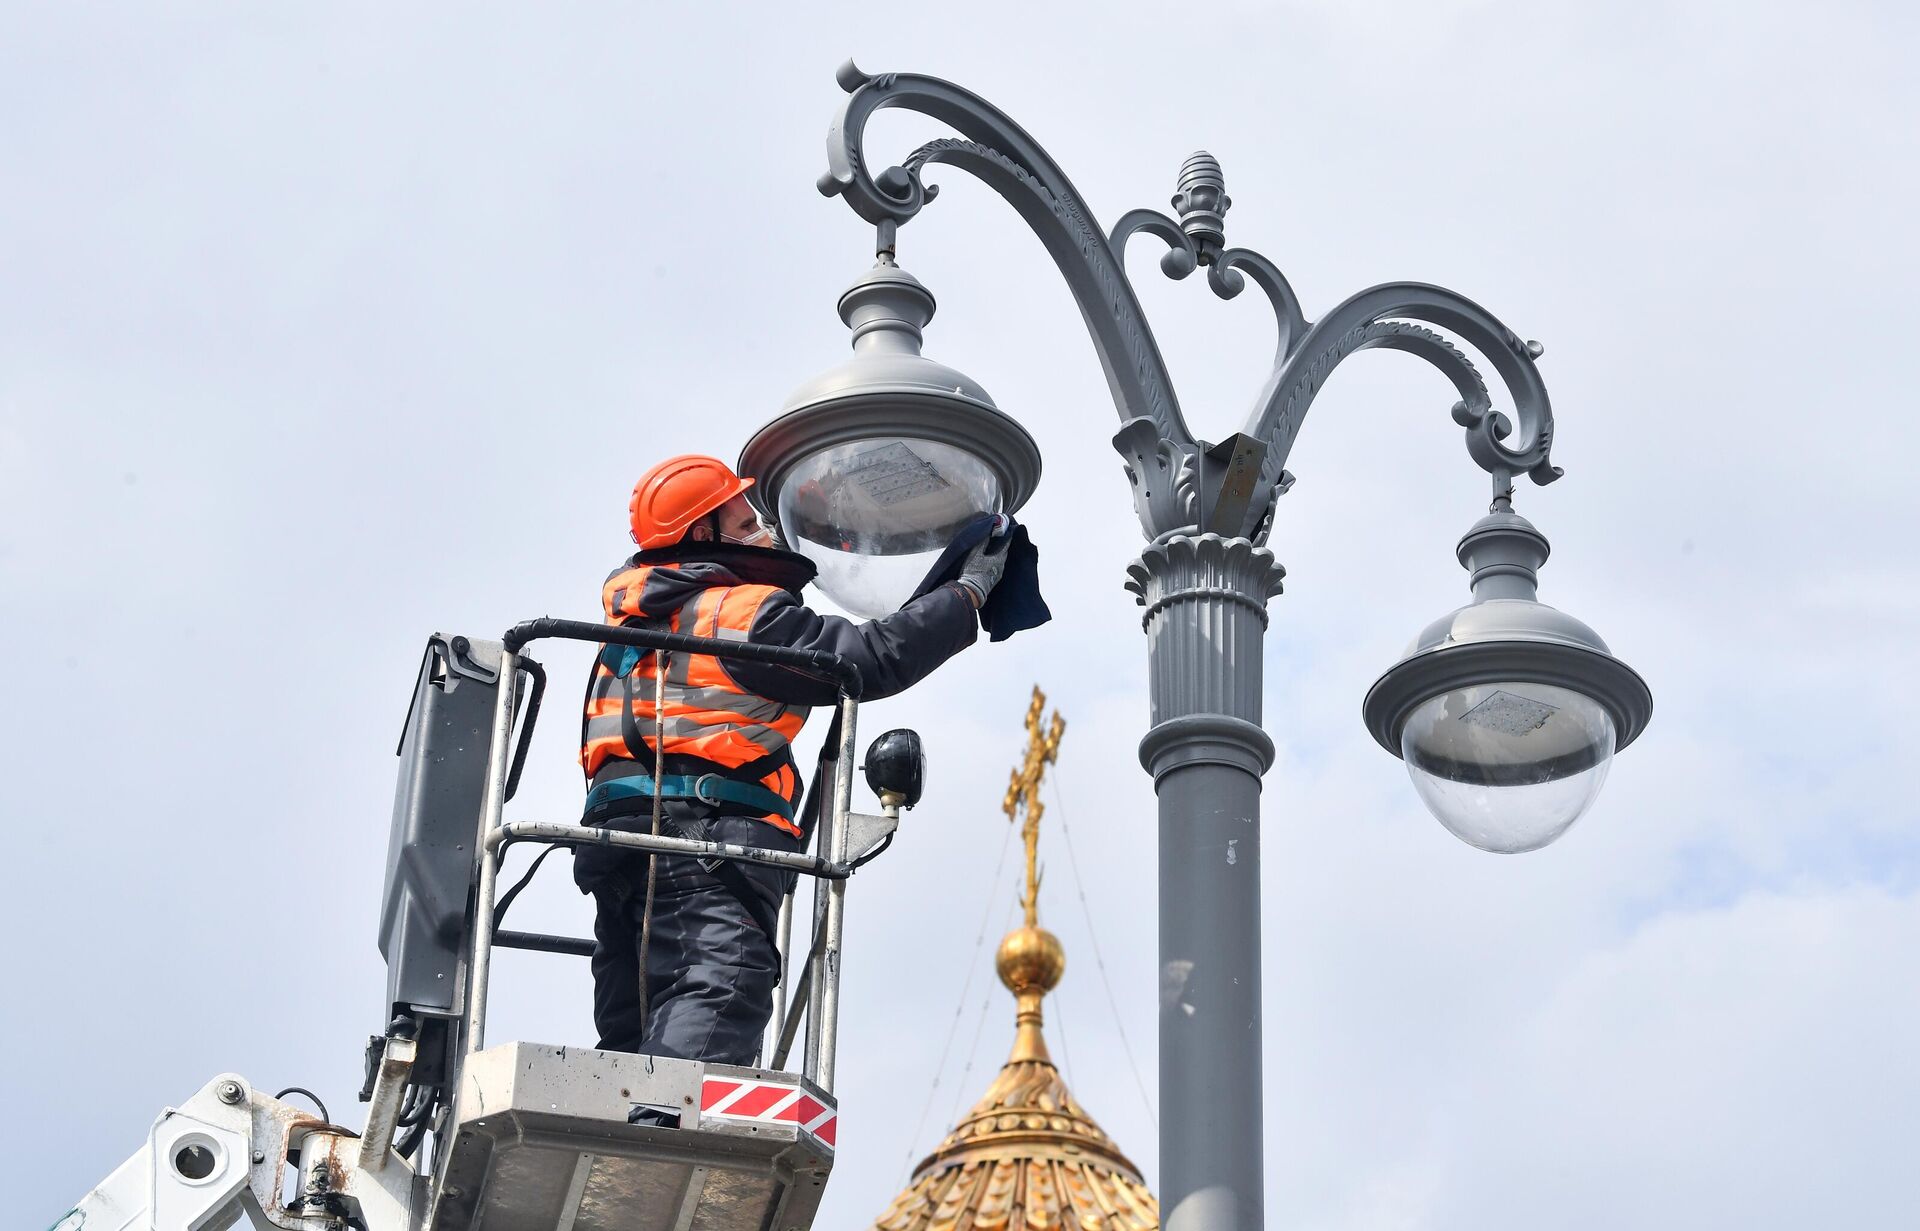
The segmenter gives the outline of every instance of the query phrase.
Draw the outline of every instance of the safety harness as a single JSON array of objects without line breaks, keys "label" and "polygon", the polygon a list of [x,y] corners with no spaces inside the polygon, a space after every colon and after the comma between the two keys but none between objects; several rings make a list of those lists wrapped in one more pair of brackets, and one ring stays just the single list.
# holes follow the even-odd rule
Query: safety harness
[{"label": "safety harness", "polygon": [[[791,822],[795,809],[786,798],[755,782],[741,782],[713,772],[699,775],[665,775],[659,781],[658,796],[669,799],[692,800],[712,804],[729,803],[743,805],[761,813],[774,813]],[[643,771],[602,783],[587,794],[585,805],[588,814],[626,799],[652,799],[656,794],[655,781],[651,774]]]},{"label": "safety harness", "polygon": [[[806,720],[807,708],[772,701],[741,690],[714,655],[643,653],[631,646],[604,645],[589,683],[582,729],[582,763],[595,780],[584,803],[585,824],[602,824],[622,816],[651,811],[655,836],[659,835],[663,800],[692,801],[755,817],[803,840],[812,825],[796,821],[796,807],[803,795],[789,740]],[[665,619],[657,615],[641,619],[698,635],[746,640],[761,602],[776,587],[749,585],[704,588]],[[701,860],[701,866],[731,893],[770,941],[777,945],[777,915],[731,860]],[[634,619],[626,596],[644,593],[646,575],[638,569],[614,575],[605,589],[609,620]],[[641,940],[642,970],[650,940],[657,860],[647,857]],[[668,772],[672,761],[699,765],[701,772]]]},{"label": "safety harness", "polygon": [[[802,786],[790,745],[807,718],[807,707],[774,701],[742,689],[713,654],[678,654],[659,661],[628,646],[608,645],[602,650],[589,683],[582,728],[582,764],[593,781],[587,807],[604,815],[626,810],[610,807],[624,800],[659,797],[736,806],[794,837],[802,834],[793,817]],[[665,618],[657,613],[640,619],[697,635],[747,641],[760,606],[778,587],[744,584],[703,588]],[[644,590],[644,584],[615,584],[645,570],[635,569],[608,582],[608,618],[631,624],[627,596]]]}]

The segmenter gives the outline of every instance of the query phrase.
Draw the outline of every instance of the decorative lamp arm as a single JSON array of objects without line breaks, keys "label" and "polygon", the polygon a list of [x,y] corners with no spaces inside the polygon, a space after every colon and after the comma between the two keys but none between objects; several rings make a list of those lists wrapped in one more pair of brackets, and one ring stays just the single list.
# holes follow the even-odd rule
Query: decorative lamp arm
[{"label": "decorative lamp arm", "polygon": [[[955,165],[984,182],[1010,203],[1045,246],[1080,307],[1123,425],[1142,419],[1177,453],[1191,454],[1197,446],[1181,414],[1165,364],[1116,251],[1103,236],[1084,201],[1063,171],[1017,123],[986,101],[959,86],[931,77],[908,74],[865,75],[848,61],[836,77],[849,96],[828,132],[828,171],[817,183],[823,195],[841,196],[858,215],[878,226],[907,222],[937,195],[937,187],[923,183],[922,171],[929,162]],[[913,110],[949,125],[965,138],[934,140],[913,151],[903,163],[873,174],[863,146],[866,123],[875,112],[888,106]],[[1168,528],[1149,525],[1149,534]],[[1142,501],[1143,522],[1150,511]]]},{"label": "decorative lamp arm", "polygon": [[[1217,160],[1202,151],[1186,160],[1173,201],[1179,220],[1152,210],[1131,210],[1103,237],[1073,183],[1029,133],[985,99],[947,81],[909,73],[868,76],[848,60],[836,77],[849,96],[828,132],[828,170],[817,183],[823,195],[843,197],[858,215],[879,227],[887,247],[897,225],[913,218],[939,191],[921,175],[929,162],[959,166],[1001,194],[1042,241],[1080,308],[1123,424],[1113,442],[1123,457],[1143,529],[1151,540],[1207,531],[1264,542],[1276,497],[1293,484],[1285,464],[1306,413],[1335,367],[1357,351],[1385,347],[1420,356],[1447,376],[1460,396],[1453,409],[1473,460],[1492,475],[1495,500],[1510,496],[1514,476],[1525,473],[1543,485],[1561,476],[1549,459],[1553,430],[1551,406],[1534,361],[1540,352],[1475,303],[1445,288],[1412,282],[1381,285],[1354,295],[1311,326],[1280,268],[1257,251],[1224,247],[1224,215],[1230,206]],[[1196,440],[1185,423],[1167,369],[1124,268],[1125,245],[1143,231],[1168,244],[1159,265],[1168,278],[1183,279],[1205,264],[1214,294],[1230,300],[1251,280],[1265,292],[1276,316],[1275,364],[1243,431],[1218,444]],[[903,107],[948,124],[963,135],[922,144],[900,165],[872,174],[864,146],[865,126],[876,110]],[[1485,355],[1501,376],[1513,401],[1512,415],[1494,411],[1486,382],[1463,351],[1427,324],[1449,331]]]},{"label": "decorative lamp arm", "polygon": [[[1276,369],[1258,399],[1245,431],[1270,445],[1261,469],[1264,483],[1281,482],[1283,467],[1309,407],[1338,363],[1356,352],[1381,346],[1421,356],[1448,377],[1460,396],[1452,415],[1466,430],[1467,449],[1477,464],[1493,475],[1495,498],[1509,496],[1514,475],[1525,473],[1542,485],[1556,480],[1563,473],[1549,461],[1554,426],[1548,394],[1534,361],[1540,352],[1539,344],[1525,342],[1479,305],[1446,288],[1411,282],[1379,285],[1350,297],[1309,328]],[[1513,417],[1493,410],[1487,384],[1467,356],[1444,337],[1413,322],[1425,322],[1446,329],[1483,353],[1501,376],[1513,401]]]}]

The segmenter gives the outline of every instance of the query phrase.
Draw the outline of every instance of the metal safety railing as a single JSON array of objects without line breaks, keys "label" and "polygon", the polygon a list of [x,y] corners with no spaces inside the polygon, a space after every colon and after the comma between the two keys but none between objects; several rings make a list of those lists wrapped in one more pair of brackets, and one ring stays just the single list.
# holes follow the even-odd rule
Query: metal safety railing
[{"label": "metal safety railing", "polygon": [[[833,654],[581,621],[543,618],[516,624],[503,639],[478,836],[479,877],[475,900],[466,998],[460,1021],[466,1055],[483,1050],[493,951],[497,946],[575,955],[592,954],[591,940],[497,929],[496,904],[500,866],[508,848],[516,844],[618,847],[652,853],[748,863],[790,871],[813,880],[811,938],[798,972],[799,986],[788,992],[795,975],[792,947],[793,892],[782,898],[776,933],[782,971],[762,1052],[770,1069],[784,1069],[805,1016],[801,1074],[828,1092],[833,1090],[839,1006],[839,971],[846,881],[856,868],[849,845],[857,709],[862,683],[856,666]],[[836,745],[826,753],[832,765],[831,794],[819,807],[814,854],[540,821],[506,821],[503,814],[530,736],[536,705],[530,702],[517,751],[513,743],[523,675],[542,681],[539,665],[521,653],[530,642],[547,638],[630,646],[646,650],[691,653],[792,667],[834,684],[838,692]]]}]

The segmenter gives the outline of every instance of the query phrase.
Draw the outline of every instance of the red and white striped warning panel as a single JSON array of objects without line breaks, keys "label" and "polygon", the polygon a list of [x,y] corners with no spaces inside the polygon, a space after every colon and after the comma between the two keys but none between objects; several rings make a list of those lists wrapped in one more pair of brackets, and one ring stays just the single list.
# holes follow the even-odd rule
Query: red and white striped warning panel
[{"label": "red and white striped warning panel", "polygon": [[760,1081],[744,1081],[708,1076],[703,1082],[701,1117],[751,1123],[790,1124],[800,1128],[831,1148],[835,1146],[837,1131],[837,1108],[821,1102],[795,1084]]}]

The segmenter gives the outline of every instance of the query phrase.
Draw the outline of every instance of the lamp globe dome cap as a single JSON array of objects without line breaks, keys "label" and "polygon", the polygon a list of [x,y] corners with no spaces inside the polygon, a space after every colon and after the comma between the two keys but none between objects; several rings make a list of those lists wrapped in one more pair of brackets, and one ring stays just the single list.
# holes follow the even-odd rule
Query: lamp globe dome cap
[{"label": "lamp globe dome cap", "polygon": [[1474,601],[1431,622],[1411,641],[1399,661],[1379,677],[1364,699],[1363,715],[1370,732],[1383,747],[1400,756],[1402,730],[1413,711],[1429,699],[1454,690],[1505,681],[1523,681],[1563,688],[1587,697],[1605,709],[1613,724],[1616,749],[1625,748],[1644,730],[1651,718],[1652,693],[1638,673],[1616,656],[1596,631],[1575,617],[1536,600],[1534,573],[1547,556],[1547,543],[1530,522],[1506,509],[1482,517],[1462,540],[1456,553],[1473,574]]},{"label": "lamp globe dome cap", "polygon": [[802,460],[825,449],[861,441],[905,437],[948,445],[976,456],[998,481],[1002,512],[1021,508],[1037,486],[1042,465],[1038,447],[1022,426],[999,409],[987,391],[970,376],[920,353],[924,329],[936,309],[933,294],[913,275],[884,259],[856,280],[839,298],[838,313],[851,331],[853,355],[800,385],[787,399],[780,414],[754,434],[741,453],[739,471],[760,481],[750,499],[766,514],[776,517],[780,491],[789,472]]}]

